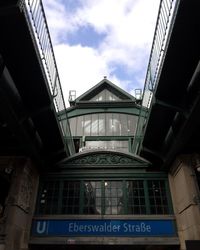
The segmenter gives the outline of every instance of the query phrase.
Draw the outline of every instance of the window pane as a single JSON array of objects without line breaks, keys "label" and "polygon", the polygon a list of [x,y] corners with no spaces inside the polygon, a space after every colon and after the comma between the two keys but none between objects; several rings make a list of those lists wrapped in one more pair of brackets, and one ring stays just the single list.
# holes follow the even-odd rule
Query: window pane
[{"label": "window pane", "polygon": [[161,180],[152,180],[148,181],[148,187],[150,206],[150,212],[153,214],[165,214],[169,212],[168,208],[168,204],[166,191],[165,186],[165,181]]},{"label": "window pane", "polygon": [[107,135],[108,136],[121,136],[134,135],[135,133],[137,118],[137,116],[117,113],[101,113],[99,114],[95,114],[79,116],[72,118],[69,119],[71,131],[73,136],[80,136],[84,135],[89,136],[96,136],[98,135],[103,136]]},{"label": "window pane", "polygon": [[77,214],[79,213],[79,209],[80,191],[80,181],[64,181],[63,185],[62,202],[62,214]]},{"label": "window pane", "polygon": [[137,119],[138,121],[137,116],[130,115],[126,116],[128,117],[128,131],[130,136],[135,135],[136,131]]},{"label": "window pane", "polygon": [[91,132],[91,115],[85,115],[84,117],[83,130],[84,132],[82,133],[86,136],[90,136]]},{"label": "window pane", "polygon": [[145,202],[144,190],[143,181],[141,180],[136,180],[132,181],[128,181],[127,183],[128,203],[128,213],[131,214],[144,214],[146,213]]},{"label": "window pane", "polygon": [[107,113],[106,116],[106,136],[112,136],[113,122],[112,118],[112,114],[111,113]]},{"label": "window pane", "polygon": [[53,181],[49,182],[43,183],[43,185],[40,197],[39,198],[39,214],[50,214],[54,213],[57,214],[58,212],[58,208],[59,186],[59,182],[57,181]]},{"label": "window pane", "polygon": [[121,128],[120,124],[119,115],[118,113],[114,113],[113,115],[112,128],[113,136],[119,136],[121,135],[121,131],[120,127]]},{"label": "window pane", "polygon": [[92,114],[91,130],[91,136],[97,136],[98,134],[98,124],[99,126],[98,118],[98,114]]},{"label": "window pane", "polygon": [[99,149],[104,147],[104,143],[101,141],[86,141],[85,148],[85,150],[89,149],[87,150],[93,149],[91,150],[95,149]]},{"label": "window pane", "polygon": [[89,182],[85,182],[84,185],[84,196],[83,213],[86,214],[101,214],[101,196],[102,198],[101,182],[99,181],[91,181]]},{"label": "window pane", "polygon": [[127,141],[123,141],[112,140],[108,141],[86,141],[84,150],[97,149],[103,148],[102,149],[114,150],[122,152],[129,152],[129,150],[128,145],[129,147],[129,142]]},{"label": "window pane", "polygon": [[102,91],[97,95],[90,100],[92,101],[111,101],[120,100],[120,98],[115,95],[107,89],[105,89]]},{"label": "window pane", "polygon": [[77,119],[77,128],[76,135],[78,136],[82,136],[83,134],[83,116],[78,116]]},{"label": "window pane", "polygon": [[76,117],[74,118],[69,119],[70,128],[72,136],[76,136],[76,123],[77,125],[76,121]]},{"label": "window pane", "polygon": [[105,199],[104,197],[105,203],[105,214],[123,214],[124,212],[124,206],[123,187],[123,182],[121,181],[106,181],[104,182],[105,192]]},{"label": "window pane", "polygon": [[99,114],[99,134],[100,136],[104,136],[105,134],[105,115],[106,114],[103,113]]},{"label": "window pane", "polygon": [[121,134],[124,136],[128,135],[127,119],[127,115],[125,114],[120,114],[121,128]]},{"label": "window pane", "polygon": [[[42,214],[77,214],[81,213],[88,214],[126,214],[145,214],[149,212],[152,214],[168,214],[169,212],[168,195],[166,191],[165,180],[135,180],[121,181],[110,180],[106,181],[100,180],[96,181],[92,180],[88,181],[70,180],[50,180],[42,183],[40,189],[40,193],[38,197],[38,206],[37,213]],[[80,187],[82,182],[83,188]]]},{"label": "window pane", "polygon": [[128,152],[129,151],[128,146],[128,141],[110,141],[111,144],[111,148],[117,151],[126,152]]}]

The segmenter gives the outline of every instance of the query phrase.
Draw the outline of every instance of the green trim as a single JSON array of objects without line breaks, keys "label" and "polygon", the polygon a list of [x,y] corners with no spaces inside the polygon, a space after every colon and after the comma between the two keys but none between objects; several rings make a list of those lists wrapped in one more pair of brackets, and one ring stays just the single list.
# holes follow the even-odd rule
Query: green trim
[{"label": "green trim", "polygon": [[[78,116],[85,115],[101,113],[115,113],[126,114],[139,116],[140,108],[138,107],[133,108],[135,107],[126,108],[128,107],[120,108],[115,108],[110,105],[108,107],[104,108],[100,108],[96,107],[92,109],[93,108],[81,109],[75,109],[72,111],[70,111],[67,113],[68,119]],[[63,119],[61,115],[61,120]]]},{"label": "green trim", "polygon": [[107,180],[111,178],[117,180],[124,180],[122,179],[131,180],[138,180],[136,179],[145,180],[143,179],[148,180],[152,179],[159,180],[163,180],[168,178],[168,174],[161,172],[150,172],[152,173],[144,172],[135,172],[127,171],[126,173],[121,171],[117,173],[113,173],[113,171],[110,172],[103,169],[102,172],[93,171],[93,172],[85,170],[83,171],[77,171],[69,173],[64,172],[60,173],[49,173],[45,175],[41,176],[41,181],[48,179],[56,180],[57,179],[61,180],[72,179],[83,180],[81,179],[87,180],[91,180],[91,178],[95,180],[102,179],[102,178]]},{"label": "green trim", "polygon": [[84,167],[85,166],[97,167],[98,165],[101,166],[111,166],[109,167],[116,166],[120,166],[123,168],[122,169],[126,166],[139,167],[144,168],[148,167],[151,164],[139,156],[130,153],[118,152],[114,151],[102,150],[97,151],[93,150],[95,151],[88,151],[80,153],[78,153],[59,163],[58,168],[63,169],[68,168],[68,166],[74,166],[72,165],[80,166]]},{"label": "green trim", "polygon": [[[137,109],[142,109],[142,114],[146,109],[135,103],[131,101],[124,101],[116,102],[118,101],[112,102],[98,102],[86,101],[84,102],[80,102],[75,106],[71,106],[71,107],[66,109],[66,111],[67,113],[76,112],[76,110],[80,110],[78,111],[81,112],[81,110],[106,110],[109,108],[111,108],[115,110],[118,109],[122,110],[122,113],[124,109],[130,109],[128,110],[134,109],[139,110]],[[64,112],[60,111],[59,116],[65,115],[64,114]]]},{"label": "green trim", "polygon": [[[85,141],[110,141],[114,140],[121,141],[125,141],[129,140],[130,137],[133,138],[133,136],[85,136]],[[74,137],[74,139],[76,138],[80,138],[81,140],[82,136],[76,136],[78,137]]]}]

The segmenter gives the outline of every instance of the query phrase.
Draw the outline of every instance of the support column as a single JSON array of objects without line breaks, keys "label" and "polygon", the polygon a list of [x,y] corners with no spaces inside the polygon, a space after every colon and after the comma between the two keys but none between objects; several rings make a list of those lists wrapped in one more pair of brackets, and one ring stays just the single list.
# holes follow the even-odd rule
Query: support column
[{"label": "support column", "polygon": [[35,166],[30,159],[23,157],[12,158],[10,162],[11,162],[9,166],[5,166],[5,170],[10,168],[10,186],[8,195],[5,202],[5,208],[3,216],[5,225],[4,230],[5,235],[4,242],[4,246],[3,250],[28,250],[28,245],[31,226],[32,219],[34,211],[35,203],[37,192],[39,176]]},{"label": "support column", "polygon": [[178,233],[181,246],[181,250],[187,249],[186,246],[185,241],[190,240],[200,240],[200,212],[199,193],[199,189],[197,183],[196,175],[192,156],[190,155],[185,155],[177,157],[171,169],[169,176],[169,180],[174,209],[175,215],[176,217]]}]

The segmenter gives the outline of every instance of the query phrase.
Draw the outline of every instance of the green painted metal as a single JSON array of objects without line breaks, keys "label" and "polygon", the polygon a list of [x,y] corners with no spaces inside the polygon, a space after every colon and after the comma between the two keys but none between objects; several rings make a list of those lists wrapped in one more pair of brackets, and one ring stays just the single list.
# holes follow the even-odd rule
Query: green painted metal
[{"label": "green painted metal", "polygon": [[[135,107],[127,107],[127,106],[125,103],[123,108],[123,104],[119,103],[120,105],[120,107],[112,107],[112,103],[108,103],[106,107],[102,108],[97,106],[95,108],[91,108],[91,106],[88,108],[78,108],[71,110],[65,110],[67,111],[67,115],[68,119],[73,117],[82,115],[100,113],[117,113],[139,115],[141,111],[139,106]],[[66,118],[62,115],[61,114],[61,119],[65,119]]]},{"label": "green painted metal", "polygon": [[68,165],[78,165],[83,167],[84,166],[92,166],[96,167],[97,165],[104,166],[119,166],[123,168],[126,166],[139,167],[144,168],[148,166],[149,162],[146,161],[141,158],[138,157],[130,154],[124,154],[126,153],[107,151],[102,150],[95,152],[97,151],[82,153],[84,154],[77,154],[76,156],[69,158],[64,162],[60,163],[60,167],[64,168],[68,168]]},{"label": "green painted metal", "polygon": [[[133,181],[133,179],[127,180],[129,179],[114,179],[110,178],[96,179],[90,178],[89,181],[100,181],[101,183],[101,195],[99,196],[101,200],[101,214],[106,214],[106,209],[105,211],[106,206],[105,201],[106,197],[111,199],[110,195],[106,196],[106,186],[105,184],[108,180],[108,182],[117,181],[121,181],[122,183],[122,187],[123,207],[123,211],[120,212],[120,214],[131,214],[133,213],[128,210],[128,198],[127,185],[127,181]],[[64,180],[60,179],[59,182],[59,186],[58,203],[56,204],[55,202],[51,203],[52,208],[47,207],[48,211],[52,214],[63,214],[62,209],[61,211],[62,206],[63,198],[62,194],[64,186]],[[151,179],[134,179],[137,181],[141,180],[142,182],[143,180],[143,186],[145,194],[145,205],[146,211],[143,213],[148,215],[152,214],[150,208],[150,195],[149,195],[147,182],[148,180],[152,181],[156,180],[156,179],[155,178]],[[78,181],[80,181],[79,198],[79,209],[78,214],[84,214],[85,214],[84,210],[83,209],[84,205],[86,205],[84,202],[84,197],[85,183],[86,179],[82,179]],[[170,194],[167,188],[165,194],[159,193],[163,197],[167,196],[168,213],[166,214],[172,214],[173,212],[170,201]],[[168,182],[166,178],[162,179],[157,179],[157,180],[162,181],[164,182],[165,186],[168,186]],[[39,214],[40,208],[39,210],[40,202],[38,202],[37,205],[36,213]],[[42,199],[46,199],[41,196],[42,192],[40,190],[39,200]],[[144,197],[137,193],[136,198]],[[52,196],[51,200],[55,195],[54,196],[55,189],[54,191],[52,189]],[[43,182],[41,182],[40,189],[41,190],[43,188],[42,185]],[[135,205],[138,206],[143,206],[143,205],[139,203]],[[65,179],[68,181],[74,181],[71,179]],[[86,212],[86,214],[91,214],[90,213],[90,212]],[[160,204],[161,208],[164,205]],[[72,214],[77,214],[77,213],[72,212]],[[73,180],[77,182],[77,179]],[[139,214],[144,214],[140,212],[139,212]],[[53,181],[58,181],[57,179]],[[135,213],[138,214],[138,212]],[[48,199],[50,198],[45,198]],[[115,206],[117,205],[112,205]]]},{"label": "green painted metal", "polygon": [[[85,140],[87,141],[91,141],[98,140],[96,141],[100,140],[102,141],[106,140],[104,141],[115,140],[119,140],[123,141],[124,140],[126,141],[130,139],[130,136],[100,136],[102,137],[98,136],[91,136],[93,137],[89,136],[85,136]],[[78,137],[73,137],[76,138],[83,138],[80,136]]]},{"label": "green painted metal", "polygon": [[42,182],[45,180],[52,180],[57,179],[61,180],[72,179],[82,180],[82,179],[86,180],[90,180],[91,178],[95,180],[100,179],[109,179],[109,178],[122,180],[124,179],[129,180],[133,180],[137,179],[144,180],[148,179],[163,180],[168,178],[168,177],[167,173],[161,172],[150,172],[142,171],[140,170],[139,172],[127,170],[120,171],[114,170],[116,171],[111,171],[103,169],[100,171],[95,171],[97,170],[91,171],[85,169],[82,171],[79,170],[81,169],[77,169],[77,171],[73,171],[73,170],[51,173],[41,176],[41,178],[40,182]]}]

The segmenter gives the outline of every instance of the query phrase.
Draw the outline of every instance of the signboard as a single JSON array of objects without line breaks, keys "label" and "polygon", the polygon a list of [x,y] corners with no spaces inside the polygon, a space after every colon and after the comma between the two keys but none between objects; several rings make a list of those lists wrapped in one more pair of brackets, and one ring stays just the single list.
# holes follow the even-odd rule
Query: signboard
[{"label": "signboard", "polygon": [[32,229],[32,236],[40,237],[44,237],[48,236],[50,237],[61,236],[75,236],[79,237],[84,236],[100,236],[107,237],[111,236],[132,237],[140,237],[144,236],[151,237],[155,236],[159,237],[164,236],[168,237],[172,237],[176,235],[175,225],[173,220],[39,220],[35,219],[37,220],[33,220]]}]

